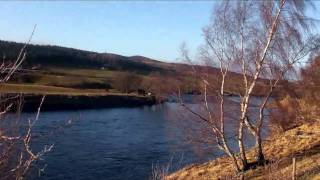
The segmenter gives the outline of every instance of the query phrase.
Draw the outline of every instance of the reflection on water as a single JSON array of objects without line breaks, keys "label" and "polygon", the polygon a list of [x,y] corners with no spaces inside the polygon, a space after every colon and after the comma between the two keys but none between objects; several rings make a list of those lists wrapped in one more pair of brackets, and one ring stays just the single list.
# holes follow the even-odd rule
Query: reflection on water
[{"label": "reflection on water", "polygon": [[[190,119],[190,114],[180,112],[177,103],[166,103],[166,104],[149,107],[135,108],[118,108],[99,110],[65,111],[53,112],[42,112],[40,118],[34,130],[35,136],[32,147],[36,150],[46,144],[54,144],[54,150],[44,157],[44,161],[39,164],[41,168],[45,162],[47,164],[45,171],[39,178],[35,172],[33,179],[133,179],[147,179],[150,177],[152,165],[155,164],[166,165],[172,158],[172,170],[188,164],[207,161],[221,155],[219,151],[210,149],[208,146],[195,143],[187,143],[189,135],[193,135],[192,128],[197,127]],[[21,117],[26,118],[32,116],[33,114],[25,113]],[[198,153],[199,149],[206,153]]]}]

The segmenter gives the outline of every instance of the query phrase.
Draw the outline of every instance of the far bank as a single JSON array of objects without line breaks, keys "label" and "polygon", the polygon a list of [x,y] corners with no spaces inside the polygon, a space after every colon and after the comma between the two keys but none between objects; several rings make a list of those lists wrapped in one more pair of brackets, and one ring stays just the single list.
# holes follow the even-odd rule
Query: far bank
[{"label": "far bank", "polygon": [[[150,106],[156,104],[156,99],[151,96],[144,96],[122,95],[113,95],[91,96],[79,95],[75,96],[61,95],[46,95],[45,99],[41,107],[41,111],[47,111],[70,110],[93,109],[111,108],[118,107],[129,107]],[[43,95],[24,95],[24,100],[23,111],[28,112],[33,111],[37,111]]]}]

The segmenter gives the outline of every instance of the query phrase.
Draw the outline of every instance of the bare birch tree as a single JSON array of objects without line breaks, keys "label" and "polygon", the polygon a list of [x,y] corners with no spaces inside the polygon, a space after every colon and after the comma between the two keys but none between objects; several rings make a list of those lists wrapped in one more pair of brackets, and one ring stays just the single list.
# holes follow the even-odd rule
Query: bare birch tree
[{"label": "bare birch tree", "polygon": [[[214,8],[210,24],[203,29],[205,43],[200,53],[207,67],[219,65],[220,70],[218,94],[207,89],[218,89],[209,81],[210,73],[201,73],[203,88],[203,100],[208,114],[204,115],[194,111],[182,103],[187,110],[212,127],[212,132],[215,136],[219,148],[225,152],[233,161],[236,171],[244,171],[251,167],[252,164],[261,164],[265,163],[265,159],[262,146],[262,127],[265,120],[265,109],[275,89],[281,80],[286,78],[290,78],[290,71],[294,69],[295,64],[302,59],[319,46],[319,41],[311,36],[310,29],[312,21],[305,16],[305,12],[307,5],[303,0],[287,0],[271,1],[223,1]],[[235,121],[238,125],[238,131],[234,134],[238,142],[238,148],[239,154],[230,148],[225,130],[226,110],[225,104],[226,98],[226,85],[235,82],[228,82],[228,77],[233,76],[235,71],[242,76],[241,84],[237,93],[240,99],[239,104],[239,114]],[[244,130],[247,130],[254,136],[256,143],[256,162],[248,162],[245,144]],[[254,92],[261,80],[270,82],[264,85],[265,91],[261,101],[258,106],[258,110],[252,106],[252,98],[255,94]],[[214,109],[209,107],[208,96],[218,95],[219,99],[220,109]],[[192,61],[185,49],[181,55],[188,61]]]},{"label": "bare birch tree", "polygon": [[[41,107],[46,96],[43,96],[38,108],[35,118],[29,118],[26,126],[23,127],[22,122],[20,122],[20,115],[23,104],[23,96],[20,94],[4,93],[0,93],[0,164],[0,179],[14,179],[18,180],[25,179],[28,173],[32,167],[33,163],[40,159],[44,154],[50,151],[54,145],[46,146],[37,153],[33,152],[30,146],[32,138],[32,129],[39,118]],[[2,64],[0,66],[0,86],[9,81],[14,74],[19,69],[26,58],[26,49],[31,40],[35,30],[35,26],[28,40],[21,49],[16,59],[10,60],[3,58]],[[18,115],[13,117],[14,112]]]}]

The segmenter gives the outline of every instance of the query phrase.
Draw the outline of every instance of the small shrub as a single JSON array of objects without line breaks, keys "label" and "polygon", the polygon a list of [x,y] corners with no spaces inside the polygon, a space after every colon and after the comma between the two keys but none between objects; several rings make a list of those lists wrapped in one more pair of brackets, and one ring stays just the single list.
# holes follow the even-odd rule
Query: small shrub
[{"label": "small shrub", "polygon": [[293,128],[304,123],[307,123],[314,122],[320,114],[320,110],[319,106],[309,102],[306,98],[302,97],[303,98],[294,98],[287,95],[283,99],[277,100],[276,99],[272,105],[270,116],[270,122],[274,132],[281,131],[285,131]]},{"label": "small shrub", "polygon": [[320,114],[320,110],[319,106],[310,103],[305,99],[300,99],[296,101],[298,101],[299,109],[299,116],[302,122],[306,122],[315,121]]},{"label": "small shrub", "polygon": [[270,122],[274,131],[285,131],[294,127],[298,125],[299,123],[298,119],[299,115],[298,111],[299,107],[299,103],[298,103],[297,99],[293,98],[289,96],[285,96],[283,99],[277,100],[277,99],[273,102],[270,114]]}]

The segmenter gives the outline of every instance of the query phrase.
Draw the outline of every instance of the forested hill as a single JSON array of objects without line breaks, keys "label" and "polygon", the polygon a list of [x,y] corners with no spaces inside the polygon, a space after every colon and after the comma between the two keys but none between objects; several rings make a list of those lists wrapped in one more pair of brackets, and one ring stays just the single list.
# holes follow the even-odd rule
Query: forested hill
[{"label": "forested hill", "polygon": [[[125,56],[108,53],[100,53],[57,46],[45,45],[37,45],[29,44],[26,49],[27,55],[25,60],[22,65],[22,69],[19,69],[9,83],[62,87],[88,89],[112,89],[118,92],[124,92],[129,84],[135,87],[129,87],[130,92],[139,89],[143,89],[151,91],[158,91],[162,85],[162,91],[167,91],[167,89],[174,89],[179,83],[184,92],[200,92],[200,82],[196,79],[200,75],[211,74],[209,80],[216,90],[219,86],[220,71],[218,68],[202,66],[192,66],[185,64],[163,62],[141,56]],[[4,41],[0,41],[0,56],[4,57],[6,62],[12,62],[16,59],[24,44],[20,43]],[[226,91],[237,94],[242,81],[242,75],[233,72],[230,72],[227,78]],[[264,84],[261,80],[262,86],[258,86],[257,90],[261,95]],[[170,81],[176,83],[166,83]],[[133,81],[138,78],[140,80]]]},{"label": "forested hill", "polygon": [[[107,53],[100,53],[69,48],[57,46],[45,45],[33,45],[31,44],[27,46],[27,59],[24,63],[24,68],[32,68],[43,69],[55,67],[71,68],[92,69],[121,70],[119,71],[133,71],[137,73],[143,74],[147,74],[154,71],[158,71],[173,70],[172,66],[174,65],[172,64],[158,61],[148,58],[141,56],[135,56],[129,57],[115,54]],[[0,40],[0,55],[4,57],[8,61],[15,59],[24,45],[23,43],[19,43]]]}]

